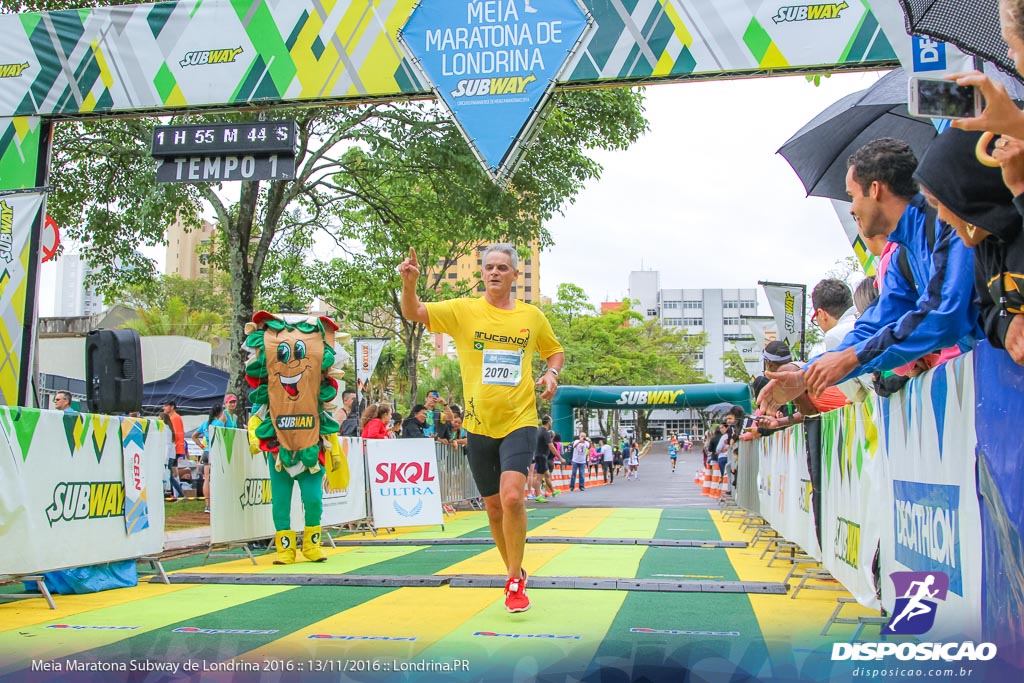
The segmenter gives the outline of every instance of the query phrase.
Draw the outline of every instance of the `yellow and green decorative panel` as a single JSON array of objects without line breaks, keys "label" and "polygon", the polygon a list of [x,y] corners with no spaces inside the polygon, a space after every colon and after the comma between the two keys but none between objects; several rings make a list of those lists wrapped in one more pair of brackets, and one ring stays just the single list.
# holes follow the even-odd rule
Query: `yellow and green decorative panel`
[{"label": "yellow and green decorative panel", "polygon": [[[0,16],[0,115],[70,115],[307,100],[417,97],[431,92],[401,50],[398,35],[413,10],[415,0],[339,0],[333,3],[310,0],[183,0],[175,2]],[[761,72],[767,69],[833,70],[853,65],[890,66],[897,57],[864,2],[795,5],[778,2],[674,0],[584,0],[596,27],[574,58],[566,82],[637,82],[654,78],[695,77],[713,78],[724,73]],[[523,12],[523,0],[507,1]],[[470,6],[480,0],[450,0]]]}]

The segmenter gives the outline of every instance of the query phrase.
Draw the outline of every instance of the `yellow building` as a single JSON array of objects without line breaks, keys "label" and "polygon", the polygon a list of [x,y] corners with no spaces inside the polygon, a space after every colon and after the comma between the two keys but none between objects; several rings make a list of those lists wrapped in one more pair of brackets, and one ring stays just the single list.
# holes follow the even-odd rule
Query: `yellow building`
[{"label": "yellow building", "polygon": [[195,280],[208,274],[209,266],[203,257],[213,253],[214,246],[213,241],[215,229],[214,224],[204,221],[199,229],[187,231],[180,221],[176,220],[168,229],[167,236],[166,274],[178,274],[182,279]]}]

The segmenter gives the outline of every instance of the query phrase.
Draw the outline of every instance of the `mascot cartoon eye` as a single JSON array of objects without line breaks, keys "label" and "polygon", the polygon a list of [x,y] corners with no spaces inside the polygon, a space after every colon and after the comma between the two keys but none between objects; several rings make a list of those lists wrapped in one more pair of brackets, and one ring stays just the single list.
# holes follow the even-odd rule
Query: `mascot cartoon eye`
[{"label": "mascot cartoon eye", "polygon": [[286,343],[281,343],[278,347],[277,352],[277,356],[278,360],[282,363],[288,363],[291,358],[291,351],[290,346]]},{"label": "mascot cartoon eye", "polygon": [[301,360],[305,358],[307,354],[305,341],[297,340],[295,343],[295,347],[294,352],[296,360]]}]

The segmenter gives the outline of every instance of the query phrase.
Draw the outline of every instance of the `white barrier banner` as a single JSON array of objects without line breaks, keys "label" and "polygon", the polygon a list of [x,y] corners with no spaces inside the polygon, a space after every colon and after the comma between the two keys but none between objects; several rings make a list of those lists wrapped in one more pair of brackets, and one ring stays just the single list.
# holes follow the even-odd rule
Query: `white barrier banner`
[{"label": "white barrier banner", "polygon": [[[246,430],[216,427],[214,431],[210,452],[211,475],[210,479],[211,543],[229,543],[273,536],[275,532],[272,515],[270,482],[267,456],[261,453],[254,456],[250,452]],[[340,442],[347,456],[351,475],[348,488],[344,490],[331,490],[325,478],[321,526],[329,526],[366,518],[365,491],[365,469],[360,439],[342,438]],[[304,527],[304,516],[298,485],[293,485],[290,516],[292,529],[300,532]]]},{"label": "white barrier banner", "polygon": [[337,525],[362,519],[368,516],[366,493],[366,470],[362,439],[354,437],[339,437],[339,442],[348,461],[350,477],[348,487],[340,490],[331,489],[325,477],[324,484],[323,515],[322,525]]},{"label": "white barrier banner", "polygon": [[[120,421],[117,417],[0,406],[0,543],[6,550],[0,554],[0,574],[25,574],[136,558],[163,551],[164,523],[163,496],[150,487],[145,491],[151,498],[138,503],[147,509],[148,527],[131,534],[126,532],[125,509],[126,494]],[[166,461],[166,435],[162,421],[144,420],[141,425],[143,444],[140,464],[145,481],[160,482]]]},{"label": "white barrier banner", "polygon": [[366,441],[366,454],[369,473],[371,501],[374,523],[379,527],[395,527],[443,524],[443,516],[435,446],[433,439],[372,439]]},{"label": "white barrier banner", "polygon": [[822,545],[823,565],[863,606],[874,609],[879,607],[873,572],[873,562],[880,540],[883,510],[879,500],[879,492],[884,489],[880,434],[875,421],[878,410],[872,401],[845,406],[822,416]]},{"label": "white barrier banner", "polygon": [[950,361],[908,383],[902,392],[880,401],[878,420],[884,427],[882,463],[889,486],[878,493],[884,496],[881,542],[883,605],[896,618],[905,607],[907,594],[898,592],[897,581],[904,585],[906,575],[892,577],[893,572],[914,572],[918,580],[936,587],[930,606],[934,624],[927,631],[927,640],[981,639],[981,525],[975,473],[975,402],[973,356],[969,354]]},{"label": "white barrier banner", "polygon": [[759,461],[758,484],[762,515],[772,527],[788,540],[797,543],[806,553],[819,560],[821,555],[817,540],[811,503],[811,484],[807,466],[804,442],[805,436],[803,426],[792,428],[779,431],[761,439],[761,452]]}]

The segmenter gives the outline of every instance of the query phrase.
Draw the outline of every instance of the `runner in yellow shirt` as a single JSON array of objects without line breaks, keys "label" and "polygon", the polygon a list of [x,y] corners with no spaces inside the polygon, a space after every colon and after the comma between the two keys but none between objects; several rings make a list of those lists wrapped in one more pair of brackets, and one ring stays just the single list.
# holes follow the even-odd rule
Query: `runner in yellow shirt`
[{"label": "runner in yellow shirt", "polygon": [[[507,568],[505,603],[508,612],[524,612],[531,606],[526,594],[527,575],[522,566],[527,528],[525,486],[536,443],[538,418],[533,385],[543,386],[541,398],[549,401],[557,391],[557,376],[564,362],[564,353],[543,313],[534,306],[515,300],[510,291],[519,274],[517,250],[510,244],[493,244],[482,254],[482,277],[485,287],[484,297],[423,304],[415,291],[420,272],[414,248],[398,268],[403,281],[402,312],[405,319],[425,324],[430,331],[446,333],[454,338],[462,371],[465,398],[464,427],[468,433],[467,454],[474,479],[484,501],[494,541]],[[535,351],[547,362],[548,368],[534,383],[531,366]]]}]

